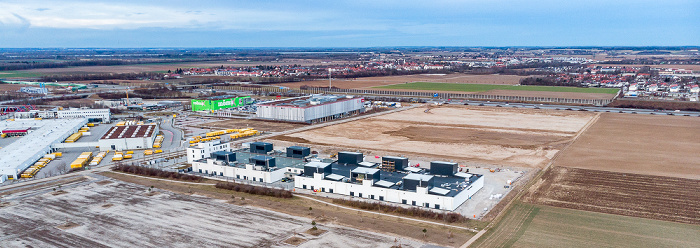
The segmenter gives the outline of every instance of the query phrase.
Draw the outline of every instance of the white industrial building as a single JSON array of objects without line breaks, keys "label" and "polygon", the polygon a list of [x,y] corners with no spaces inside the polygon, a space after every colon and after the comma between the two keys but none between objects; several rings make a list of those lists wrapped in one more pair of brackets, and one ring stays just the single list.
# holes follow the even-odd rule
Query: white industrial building
[{"label": "white industrial building", "polygon": [[46,154],[52,152],[52,145],[63,142],[69,136],[77,131],[89,121],[84,119],[68,119],[38,120],[30,119],[26,120],[6,121],[0,122],[0,130],[9,130],[28,129],[27,134],[19,138],[15,141],[0,149],[0,182],[7,180],[9,176],[16,179],[23,171],[32,165]]},{"label": "white industrial building", "polygon": [[111,120],[111,114],[109,109],[101,109],[79,108],[72,108],[65,110],[33,110],[26,112],[15,112],[14,114],[15,118],[31,118],[64,119],[71,119],[69,118],[80,119],[87,118],[89,122],[94,122],[109,123]]},{"label": "white industrial building", "polygon": [[295,122],[316,123],[345,117],[358,114],[364,112],[364,99],[360,97],[348,96],[322,95],[307,96],[267,102],[257,104],[256,117],[262,119],[277,120]]},{"label": "white industrial building", "polygon": [[[242,149],[232,152],[223,150],[214,152],[202,159],[192,161],[192,170],[197,173],[228,177],[233,179],[246,180],[267,183],[271,183],[279,181],[286,177],[290,178],[303,172],[303,166],[305,163],[305,156],[288,150],[288,153],[272,151],[272,143],[256,142],[251,144],[250,149]],[[309,148],[301,147],[295,147],[301,150]],[[305,153],[307,157],[310,153]],[[256,149],[261,147],[264,149]]]},{"label": "white industrial building", "polygon": [[153,144],[158,131],[158,126],[153,124],[149,125],[139,125],[117,126],[111,127],[101,138],[98,142],[101,151],[112,150],[120,150],[143,149],[153,148]]},{"label": "white industrial building", "polygon": [[396,170],[391,166],[391,171],[387,171],[388,167],[384,165],[379,167],[367,162],[356,161],[344,164],[339,152],[339,161],[334,163],[312,162],[305,165],[303,175],[294,176],[295,188],[305,189],[369,199],[451,211],[455,210],[484,186],[484,180],[483,175],[465,173],[456,171],[458,167],[456,163],[442,162],[431,162],[430,174],[414,167],[407,167]]},{"label": "white industrial building", "polygon": [[232,151],[229,143],[223,143],[219,140],[215,140],[208,142],[202,142],[195,144],[195,146],[186,149],[187,153],[187,162],[192,164],[195,160],[199,160],[211,157],[212,153],[220,151]]}]

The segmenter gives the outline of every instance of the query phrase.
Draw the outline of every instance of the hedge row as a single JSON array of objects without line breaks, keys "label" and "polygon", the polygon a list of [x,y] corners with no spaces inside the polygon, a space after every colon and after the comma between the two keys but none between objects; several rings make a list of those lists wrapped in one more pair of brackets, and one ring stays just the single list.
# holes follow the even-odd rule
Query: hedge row
[{"label": "hedge row", "polygon": [[446,213],[433,211],[416,207],[406,208],[375,202],[358,201],[354,200],[338,199],[333,199],[332,202],[335,203],[365,210],[378,210],[387,213],[394,213],[398,214],[442,221],[445,221],[449,223],[462,222],[468,221],[469,219],[457,213],[452,212]]},{"label": "hedge row", "polygon": [[111,170],[124,172],[139,175],[155,177],[172,179],[176,179],[188,181],[201,181],[203,178],[199,176],[177,173],[177,172],[166,171],[159,169],[151,168],[140,166],[132,165],[118,164],[113,166]]},{"label": "hedge row", "polygon": [[220,182],[215,185],[216,189],[217,188],[236,191],[237,192],[241,192],[258,195],[262,195],[275,197],[280,198],[292,198],[293,194],[289,191],[281,189],[277,189],[265,187],[257,186],[236,183],[228,182]]}]

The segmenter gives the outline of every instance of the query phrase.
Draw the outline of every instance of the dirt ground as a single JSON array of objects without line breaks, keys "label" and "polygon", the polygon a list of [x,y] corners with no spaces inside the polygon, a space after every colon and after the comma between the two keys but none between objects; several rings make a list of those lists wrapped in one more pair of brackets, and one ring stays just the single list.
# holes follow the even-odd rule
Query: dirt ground
[{"label": "dirt ground", "polygon": [[[189,186],[171,182],[157,181],[110,173],[108,176],[127,182],[145,186],[152,185],[159,189],[163,189],[181,194],[196,196],[204,196],[209,198],[218,199],[234,205],[246,206],[250,209],[260,208],[273,211],[282,214],[297,216],[304,219],[309,218],[305,223],[309,223],[308,227],[298,232],[302,232],[311,227],[311,218],[318,223],[320,229],[327,229],[326,226],[337,225],[359,231],[358,229],[375,234],[379,237],[384,236],[397,236],[398,242],[404,246],[414,247],[415,239],[420,239],[421,242],[437,244],[448,247],[459,246],[465,242],[475,234],[464,230],[414,222],[388,217],[367,214],[339,208],[302,198],[296,197],[292,199],[282,199],[265,196],[254,195],[215,188],[211,186]],[[482,228],[485,223],[474,221],[467,223],[452,223],[472,228],[476,227]],[[428,236],[424,240],[421,231],[424,227],[429,230]],[[447,238],[451,230],[453,238]],[[344,232],[345,236],[353,232]],[[307,247],[319,247],[318,244]],[[237,199],[231,200],[233,195]],[[354,235],[362,235],[361,232]],[[309,212],[309,207],[313,208]]]},{"label": "dirt ground", "polygon": [[[410,82],[439,82],[462,83],[487,84],[504,84],[513,85],[518,84],[520,79],[525,78],[524,76],[490,74],[492,75],[477,75],[456,73],[454,74],[423,74],[396,76],[370,77],[365,77],[354,79],[333,79],[331,84],[335,87],[347,89],[358,89],[362,88],[369,89],[375,86],[379,86]],[[298,82],[278,84],[278,85],[293,88],[297,88],[305,85],[317,87],[328,87],[328,80],[317,80],[313,81]]]},{"label": "dirt ground", "polygon": [[390,114],[272,138],[297,144],[337,147],[371,150],[389,155],[414,155],[441,160],[452,160],[459,162],[504,166],[525,167],[540,167],[544,165],[590,121],[594,115],[589,113],[567,112],[526,109],[511,109],[469,106],[446,106],[432,109],[426,113],[426,108],[417,108]]},{"label": "dirt ground", "polygon": [[293,129],[304,126],[306,126],[305,124],[265,121],[245,119],[222,119],[222,120],[205,123],[195,127],[202,128],[207,128],[221,130],[219,129],[224,129],[237,128],[237,129],[250,127],[255,129],[259,131],[278,132]]},{"label": "dirt ground", "polygon": [[553,167],[542,176],[524,197],[523,201],[539,204],[597,212],[607,213],[694,224],[700,224],[700,206],[696,203],[700,202],[700,181],[691,179],[675,178],[658,176],[624,173],[561,167]]},{"label": "dirt ground", "polygon": [[560,166],[609,171],[696,179],[700,179],[700,118],[696,118],[681,116],[662,116],[604,113],[596,123],[565,151],[561,153],[555,165]]},{"label": "dirt ground", "polygon": [[114,183],[98,184],[98,179],[76,185],[63,186],[64,194],[52,194],[51,188],[38,189],[7,200],[11,203],[0,210],[0,239],[4,247],[111,247],[120,246],[143,247],[189,247],[196,246],[219,247],[289,247],[282,242],[296,235],[306,240],[300,247],[388,247],[394,244],[397,237],[403,247],[421,247],[424,242],[350,228],[317,219],[319,229],[328,231],[322,235],[317,236],[303,233],[310,228],[313,215],[300,217],[235,203],[228,200],[214,199],[196,195],[180,194],[161,189],[157,183],[151,193],[147,186],[111,180]]}]

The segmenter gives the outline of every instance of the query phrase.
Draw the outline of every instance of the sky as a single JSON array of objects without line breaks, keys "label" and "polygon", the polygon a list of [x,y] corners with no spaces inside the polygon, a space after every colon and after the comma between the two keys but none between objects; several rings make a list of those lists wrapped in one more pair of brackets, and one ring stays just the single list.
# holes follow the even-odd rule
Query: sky
[{"label": "sky", "polygon": [[96,0],[83,1],[77,0],[0,0],[0,48],[83,47],[126,48],[153,47],[381,47],[404,46],[675,46],[700,45],[700,0],[589,0],[585,1],[573,0],[422,0],[351,0],[297,1],[287,0],[245,1],[227,0],[170,1],[125,0],[114,1]]}]

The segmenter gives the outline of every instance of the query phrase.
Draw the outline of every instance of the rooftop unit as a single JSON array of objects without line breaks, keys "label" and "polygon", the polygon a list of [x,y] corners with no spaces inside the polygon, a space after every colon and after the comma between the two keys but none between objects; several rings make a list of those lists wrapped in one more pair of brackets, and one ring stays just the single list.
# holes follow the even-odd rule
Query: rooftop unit
[{"label": "rooftop unit", "polygon": [[266,154],[271,151],[273,150],[273,145],[272,143],[262,142],[254,142],[250,144],[250,152],[253,153]]},{"label": "rooftop unit", "polygon": [[409,173],[411,174],[409,174],[403,178],[403,186],[405,190],[416,190],[417,187],[430,188],[434,187],[434,176],[421,174]]},{"label": "rooftop unit", "polygon": [[310,155],[311,151],[310,152],[310,148],[306,147],[296,146],[291,146],[286,148],[286,156],[288,157],[299,158],[303,158]]},{"label": "rooftop unit", "polygon": [[451,176],[455,175],[458,171],[458,163],[439,161],[432,161],[430,164],[430,173],[434,175]]},{"label": "rooftop unit", "polygon": [[398,171],[403,171],[407,166],[408,168],[408,158],[389,156],[386,156],[382,157],[382,170],[391,172]]},{"label": "rooftop unit", "polygon": [[338,156],[338,163],[345,164],[354,165],[358,164],[363,161],[363,154],[358,152],[339,152],[337,156]]}]

